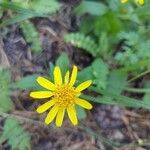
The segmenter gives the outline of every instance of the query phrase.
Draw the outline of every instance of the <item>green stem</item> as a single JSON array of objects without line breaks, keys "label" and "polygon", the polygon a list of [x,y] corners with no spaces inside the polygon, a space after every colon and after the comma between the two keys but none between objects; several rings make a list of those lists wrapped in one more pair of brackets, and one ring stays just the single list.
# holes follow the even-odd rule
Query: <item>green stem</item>
[{"label": "green stem", "polygon": [[138,88],[130,88],[128,87],[123,90],[135,93],[150,93],[150,89]]},{"label": "green stem", "polygon": [[143,76],[148,73],[150,72],[150,70],[146,70],[148,71],[145,71],[132,78],[129,80],[128,81],[129,83],[141,77],[142,76]]},{"label": "green stem", "polygon": [[[105,90],[99,89],[95,87],[91,87],[89,88],[90,90],[103,95],[102,100],[100,97],[99,100],[97,98],[93,98],[93,101],[100,103],[105,103],[106,100],[107,102],[107,104],[111,104],[116,105],[130,107],[137,108],[141,107],[146,108],[150,110],[150,105],[146,105],[144,102],[133,98],[129,98],[129,97],[113,93],[114,92],[110,92]],[[91,97],[90,100],[92,100]],[[87,99],[89,98],[88,96]]]},{"label": "green stem", "polygon": [[148,66],[150,63],[150,59],[146,59],[148,60],[143,60],[133,65],[130,65],[126,67],[119,69],[118,68],[118,72],[125,72],[125,73],[136,70],[140,68]]}]

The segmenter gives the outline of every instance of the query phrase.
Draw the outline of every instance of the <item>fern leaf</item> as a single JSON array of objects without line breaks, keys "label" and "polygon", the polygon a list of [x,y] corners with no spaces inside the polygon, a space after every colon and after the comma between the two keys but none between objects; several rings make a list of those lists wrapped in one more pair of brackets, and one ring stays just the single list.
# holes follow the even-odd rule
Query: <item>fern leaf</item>
[{"label": "fern leaf", "polygon": [[9,111],[9,109],[10,111],[13,105],[12,101],[10,99],[9,94],[10,90],[9,92],[10,85],[9,87],[10,83],[10,73],[8,71],[4,70],[3,71],[0,67],[0,92],[1,90],[0,99],[0,111],[5,112]]},{"label": "fern leaf", "polygon": [[30,21],[27,20],[22,22],[21,21],[20,26],[22,30],[26,40],[27,40],[28,43],[31,43],[31,48],[34,53],[40,52],[42,50],[41,41],[40,41],[38,32],[34,26]]},{"label": "fern leaf", "polygon": [[0,143],[1,143],[7,140],[8,144],[10,145],[12,150],[16,149],[16,148],[20,150],[22,150],[31,149],[30,138],[29,134],[21,127],[16,119],[12,118],[7,118],[4,125],[3,131],[0,138]]},{"label": "fern leaf", "polygon": [[64,40],[68,43],[70,43],[75,46],[79,48],[81,48],[85,50],[94,56],[98,55],[97,54],[97,51],[98,47],[94,40],[90,37],[88,36],[83,35],[85,34],[79,33],[69,33],[71,34],[67,34],[64,36]]}]

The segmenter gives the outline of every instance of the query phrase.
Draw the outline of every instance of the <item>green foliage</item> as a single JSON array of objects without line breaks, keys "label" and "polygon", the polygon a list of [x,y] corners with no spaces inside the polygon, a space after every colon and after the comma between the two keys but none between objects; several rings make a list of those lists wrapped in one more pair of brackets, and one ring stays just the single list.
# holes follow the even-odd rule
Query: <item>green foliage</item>
[{"label": "green foliage", "polygon": [[91,65],[91,66],[88,67],[79,72],[78,78],[78,82],[83,82],[83,81],[91,79],[92,80],[94,85],[96,85],[96,87],[102,89],[100,88],[105,89],[107,84],[107,79],[109,71],[108,69],[108,65],[100,59],[96,59]]},{"label": "green foliage", "polygon": [[82,1],[79,6],[74,9],[76,10],[74,10],[77,15],[82,15],[86,13],[88,13],[94,15],[101,15],[105,14],[106,10],[107,12],[107,7],[102,3],[94,1],[95,2],[89,1]]},{"label": "green foliage", "polygon": [[87,115],[84,108],[77,105],[76,106],[77,116],[79,120],[85,119]]},{"label": "green foliage", "polygon": [[52,1],[46,0],[37,0],[39,1],[35,0],[30,1],[26,0],[13,0],[12,2],[17,5],[20,6],[20,5],[24,8],[31,10],[40,14],[55,13],[58,9],[59,11],[60,5],[56,0],[50,0]]},{"label": "green foliage", "polygon": [[42,48],[41,43],[40,41],[38,32],[32,23],[33,22],[31,22],[27,20],[22,22],[21,21],[20,26],[21,28],[25,37],[26,41],[31,44],[31,49],[34,53],[41,52]]},{"label": "green foliage", "polygon": [[70,62],[68,56],[64,51],[62,54],[61,52],[61,55],[57,58],[56,63],[56,65],[60,66],[62,72],[63,78],[65,74],[69,69],[69,66]]},{"label": "green foliage", "polygon": [[33,1],[29,2],[29,7],[30,9],[36,11],[34,12],[43,13],[55,13],[58,9],[59,11],[60,5],[56,0],[37,0],[39,1],[35,0],[31,0]]},{"label": "green foliage", "polygon": [[11,18],[4,20],[3,21],[0,25],[0,27],[4,27],[4,26],[20,22],[20,26],[22,30],[24,35],[27,42],[31,44],[31,48],[34,53],[41,52],[42,50],[41,41],[40,41],[38,32],[34,26],[30,21],[26,20],[27,19],[38,16],[41,17],[47,17],[49,16],[45,14],[51,13],[55,13],[60,8],[60,4],[55,0],[50,0],[52,1],[46,0],[37,0],[39,1],[34,0],[30,1],[26,0],[12,0],[12,2],[8,2],[4,0],[1,0],[0,3],[0,18],[3,11],[5,9],[9,9],[13,11],[11,12],[15,12],[19,13]]},{"label": "green foliage", "polygon": [[106,90],[112,92],[112,93],[121,94],[121,93],[127,85],[127,74],[122,72],[119,72],[115,70],[111,71],[113,72],[110,72],[107,82],[107,86]]},{"label": "green foliage", "polygon": [[121,32],[119,35],[119,39],[121,40],[125,40],[124,44],[122,48],[122,52],[118,52],[115,57],[115,58],[121,65],[125,65],[127,66],[132,64],[136,64],[138,62],[142,60],[149,59],[150,59],[150,40],[145,39],[145,37],[141,34],[138,32]]},{"label": "green foliage", "polygon": [[5,140],[10,145],[12,150],[15,150],[17,148],[19,150],[28,150],[26,149],[30,150],[31,149],[30,138],[29,134],[19,125],[18,121],[13,118],[7,118],[4,125],[3,131],[0,137],[0,141],[1,145]]},{"label": "green foliage", "polygon": [[[148,105],[150,105],[150,92],[149,92],[145,93],[145,94],[143,98],[144,103]],[[150,81],[146,83],[145,86],[146,89],[150,89]]]},{"label": "green foliage", "polygon": [[0,92],[1,90],[0,99],[0,111],[2,112],[6,112],[11,110],[13,106],[13,104],[11,100],[9,95],[10,93],[10,73],[7,71],[0,68]]},{"label": "green foliage", "polygon": [[[82,16],[81,22],[79,28],[79,32],[67,34],[64,38],[66,42],[70,43],[75,46],[81,48],[89,53],[94,57],[99,57],[99,56],[103,58],[107,61],[112,60],[114,61],[114,56],[115,54],[115,59],[119,65],[125,66],[137,63],[142,60],[149,59],[150,55],[149,50],[149,45],[150,41],[148,39],[149,30],[146,30],[145,23],[149,26],[148,15],[149,17],[148,8],[149,4],[148,2],[143,6],[139,7],[137,4],[135,7],[134,3],[122,4],[117,0],[109,0],[104,3],[97,1],[92,1],[84,0],[75,8],[74,12],[78,15]],[[116,49],[122,41],[124,41],[123,45],[122,45],[121,49]],[[88,42],[87,37],[89,40]]]},{"label": "green foliage", "polygon": [[94,78],[93,83],[98,87],[96,88],[100,88],[105,89],[106,88],[107,80],[107,76],[109,72],[108,67],[108,65],[100,59],[96,59],[92,64],[93,65],[91,65]]},{"label": "green foliage", "polygon": [[11,87],[14,89],[27,89],[25,90],[29,89],[33,89],[37,87],[38,87],[38,85],[35,81],[38,76],[39,75],[31,75],[24,77],[18,81],[16,81],[16,82],[11,84]]},{"label": "green foliage", "polygon": [[79,33],[69,33],[71,34],[66,34],[64,37],[65,41],[70,43],[77,47],[82,48],[93,55],[94,56],[96,56],[97,52],[97,45],[94,40],[90,37],[88,36],[83,35],[85,34]]}]

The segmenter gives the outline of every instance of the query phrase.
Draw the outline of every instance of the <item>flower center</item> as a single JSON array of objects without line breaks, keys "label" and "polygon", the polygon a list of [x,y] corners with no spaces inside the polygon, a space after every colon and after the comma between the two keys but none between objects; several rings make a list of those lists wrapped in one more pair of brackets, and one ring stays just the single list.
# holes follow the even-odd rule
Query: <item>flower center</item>
[{"label": "flower center", "polygon": [[57,102],[56,102],[60,107],[67,108],[67,106],[73,104],[75,100],[75,99],[77,96],[77,91],[76,93],[75,88],[68,85],[60,85],[62,86],[57,86],[56,90],[54,92],[54,100],[55,98]]}]

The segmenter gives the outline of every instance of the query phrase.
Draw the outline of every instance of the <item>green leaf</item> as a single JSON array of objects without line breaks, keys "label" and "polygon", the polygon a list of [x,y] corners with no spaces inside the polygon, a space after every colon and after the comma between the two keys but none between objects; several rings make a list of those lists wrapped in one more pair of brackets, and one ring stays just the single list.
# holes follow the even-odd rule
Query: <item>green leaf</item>
[{"label": "green leaf", "polygon": [[42,51],[42,44],[40,40],[38,31],[37,30],[33,24],[28,20],[21,22],[20,25],[21,28],[25,37],[26,41],[31,44],[31,49],[34,53],[38,53]]},{"label": "green leaf", "polygon": [[150,18],[150,10],[149,12],[150,8],[150,4],[145,4],[147,5],[143,5],[142,7],[138,7],[137,9],[134,10],[136,11],[132,12],[141,16],[149,16]]},{"label": "green leaf", "polygon": [[99,49],[98,47],[99,51],[99,54],[103,57],[107,57],[109,48],[109,46],[107,34],[106,32],[102,32],[100,37],[99,40],[99,47],[98,45]]},{"label": "green leaf", "polygon": [[61,52],[61,54],[56,61],[56,65],[60,66],[63,77],[64,77],[66,72],[67,72],[68,69],[69,71],[69,66],[70,62],[68,56],[64,51],[62,54]]},{"label": "green leaf", "polygon": [[111,92],[113,93],[120,94],[123,90],[127,84],[127,74],[122,72],[119,72],[115,70],[111,72],[108,79],[107,83],[107,87],[106,90]]},{"label": "green leaf", "polygon": [[37,79],[38,75],[30,75],[28,76],[27,76],[18,81],[17,80],[14,84],[13,82],[11,86],[13,89],[24,89],[29,90],[30,89],[34,89],[40,86],[38,84],[36,81],[36,77]]},{"label": "green leaf", "polygon": [[74,12],[78,15],[82,15],[86,13],[88,13],[92,15],[98,15],[99,16],[105,14],[107,11],[107,7],[102,3],[94,1],[82,1],[79,6],[75,8]]},{"label": "green leaf", "polygon": [[49,62],[49,68],[48,73],[51,81],[55,81],[54,80],[53,74],[55,66],[54,65],[52,62]]},{"label": "green leaf", "polygon": [[[149,92],[145,93],[145,94],[143,98],[144,103],[148,105],[150,105],[150,92]],[[147,82],[146,83],[145,88],[150,88],[150,81],[149,81]]]},{"label": "green leaf", "polygon": [[95,56],[97,55],[97,52],[98,46],[93,39],[89,36],[87,36],[81,33],[69,33],[71,34],[67,34],[64,36],[64,40],[68,43],[70,43],[75,46],[79,48],[81,48],[85,50],[92,55]]},{"label": "green leaf", "polygon": [[11,18],[10,18],[3,20],[1,24],[0,23],[0,27],[4,27],[10,25],[23,21],[30,18],[35,17],[33,15],[29,14],[20,14],[15,16],[14,16]]},{"label": "green leaf", "polygon": [[114,92],[108,92],[110,91],[98,89],[94,87],[91,87],[89,88],[90,90],[103,95],[103,97],[98,96],[97,98],[91,97],[84,95],[82,95],[82,98],[98,103],[107,104],[122,106],[126,107],[137,108],[145,108],[150,110],[150,106],[148,103],[148,105],[144,103],[144,102],[133,98],[129,98],[129,97],[118,94],[112,93]]},{"label": "green leaf", "polygon": [[26,14],[30,15],[28,14],[35,16],[39,16],[43,17],[41,16],[45,17],[43,16],[47,17],[46,16],[40,13],[36,12],[32,10],[21,7],[14,3],[10,2],[2,2],[4,3],[0,3],[0,7],[1,7],[7,10],[8,9],[9,9],[15,12],[22,14],[25,14],[28,15]]},{"label": "green leaf", "polygon": [[78,84],[79,84],[87,80],[91,80],[92,79],[93,81],[92,67],[90,66],[85,68],[79,72],[77,78]]},{"label": "green leaf", "polygon": [[3,112],[7,112],[11,110],[13,106],[13,104],[11,100],[9,95],[10,93],[10,72],[6,70],[4,70],[0,68],[0,93],[1,91],[0,98],[0,111]]},{"label": "green leaf", "polygon": [[101,16],[98,17],[94,24],[95,24],[94,32],[98,37],[102,32],[106,31],[105,32],[110,34],[108,35],[112,35],[112,34],[114,35],[121,31],[123,28],[123,24],[121,20],[116,16],[116,12],[108,11],[105,15]]},{"label": "green leaf", "polygon": [[0,112],[7,112],[11,110],[13,106],[13,104],[11,100],[9,95],[8,94],[10,93],[4,93],[4,91],[2,91],[0,97]]},{"label": "green leaf", "polygon": [[105,89],[106,87],[107,81],[106,83],[107,79],[107,76],[109,72],[107,64],[105,63],[100,59],[94,59],[96,60],[92,63],[91,68],[92,66],[92,73],[94,77],[94,84],[99,88]]},{"label": "green leaf", "polygon": [[29,8],[33,10],[38,13],[39,13],[39,12],[43,14],[46,13],[55,13],[58,9],[59,11],[60,5],[56,0],[49,0],[51,1],[47,0],[37,0],[39,1],[35,0],[32,0],[29,6],[31,6]]},{"label": "green leaf", "polygon": [[26,150],[31,150],[31,145],[30,141],[31,141],[29,134],[21,127],[16,119],[8,117],[5,122],[2,134],[0,138],[0,143],[4,143],[2,142],[7,141],[8,143],[11,147],[11,149]]},{"label": "green leaf", "polygon": [[79,120],[85,119],[87,115],[86,114],[85,109],[79,106],[76,106],[77,116]]}]

